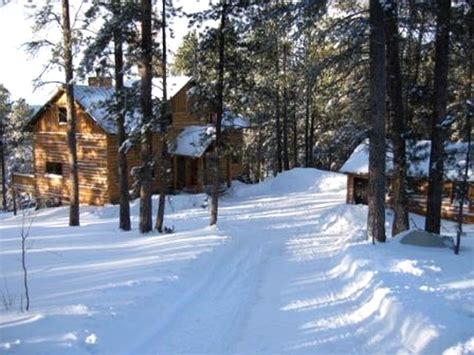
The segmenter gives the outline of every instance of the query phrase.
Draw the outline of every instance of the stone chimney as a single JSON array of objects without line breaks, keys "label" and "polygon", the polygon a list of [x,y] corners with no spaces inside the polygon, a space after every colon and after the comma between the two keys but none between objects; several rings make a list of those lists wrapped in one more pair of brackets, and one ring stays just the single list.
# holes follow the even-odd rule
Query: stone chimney
[{"label": "stone chimney", "polygon": [[112,85],[112,78],[107,76],[103,75],[103,70],[99,67],[95,69],[96,73],[96,75],[88,78],[88,84],[89,86],[102,87],[111,87]]},{"label": "stone chimney", "polygon": [[89,86],[102,87],[111,87],[112,85],[112,78],[110,77],[98,76],[88,77],[88,84]]}]

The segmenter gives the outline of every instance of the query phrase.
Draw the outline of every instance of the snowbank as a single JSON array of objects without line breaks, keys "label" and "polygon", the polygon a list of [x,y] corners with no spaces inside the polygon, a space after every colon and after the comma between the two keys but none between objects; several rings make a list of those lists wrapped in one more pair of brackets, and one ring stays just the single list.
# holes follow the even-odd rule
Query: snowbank
[{"label": "snowbank", "polygon": [[280,194],[296,193],[306,191],[309,193],[345,193],[345,189],[347,184],[347,177],[343,174],[331,172],[310,168],[296,168],[291,170],[280,173],[275,178],[271,177],[259,184],[253,185],[246,185],[240,184],[234,191],[235,196],[244,197],[257,195]]}]

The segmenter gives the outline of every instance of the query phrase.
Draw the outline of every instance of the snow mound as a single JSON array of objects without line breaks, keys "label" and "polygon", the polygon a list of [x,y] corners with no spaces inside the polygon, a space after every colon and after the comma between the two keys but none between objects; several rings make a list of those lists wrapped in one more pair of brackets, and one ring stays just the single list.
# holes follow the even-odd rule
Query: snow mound
[{"label": "snow mound", "polygon": [[327,210],[318,216],[320,222],[319,229],[321,233],[329,235],[350,235],[350,242],[358,242],[366,240],[366,229],[367,207],[360,205],[341,205]]},{"label": "snow mound", "polygon": [[312,168],[296,168],[282,173],[273,178],[269,178],[263,182],[256,185],[245,185],[241,184],[236,186],[234,190],[236,196],[245,197],[255,195],[280,194],[304,192],[325,193],[345,193],[347,181],[347,177],[343,174],[325,171]]}]

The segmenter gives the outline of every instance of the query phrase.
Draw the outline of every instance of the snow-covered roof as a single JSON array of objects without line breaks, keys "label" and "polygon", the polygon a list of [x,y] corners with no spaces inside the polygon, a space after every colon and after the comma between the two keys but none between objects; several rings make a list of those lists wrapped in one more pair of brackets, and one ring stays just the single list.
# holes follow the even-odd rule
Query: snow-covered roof
[{"label": "snow-covered roof", "polygon": [[80,105],[84,111],[88,113],[95,122],[108,133],[116,133],[117,131],[116,125],[114,121],[110,119],[105,103],[113,97],[115,91],[113,87],[102,87],[79,85],[74,85],[74,95],[75,99]]},{"label": "snow-covered roof", "polygon": [[[81,85],[74,85],[74,94],[76,102],[80,105],[83,110],[88,113],[93,120],[103,129],[108,133],[117,134],[117,129],[114,120],[111,120],[107,109],[104,104],[111,99],[115,91],[114,87],[104,87]],[[180,76],[178,77],[172,77],[168,78],[167,86],[168,96],[171,98],[189,82],[189,77]],[[32,124],[39,116],[57,96],[60,91],[57,91],[47,103],[34,111],[31,120]],[[162,93],[162,79],[153,79],[153,96],[161,97]],[[128,130],[137,125],[138,115],[132,114],[126,116],[126,125]]]},{"label": "snow-covered roof", "polygon": [[[175,76],[171,77],[167,77],[167,96],[169,99],[176,95],[191,79],[191,77],[183,76]],[[162,98],[162,87],[163,87],[161,78],[154,78],[152,81],[152,97]]]},{"label": "snow-covered roof", "polygon": [[215,139],[215,127],[211,125],[202,126],[198,125],[192,125],[184,128],[178,135],[174,141],[169,144],[169,150],[171,154],[186,156],[197,158],[202,156]]},{"label": "snow-covered roof", "polygon": [[[103,87],[80,85],[74,85],[74,96],[75,100],[85,112],[87,112],[96,123],[108,133],[116,133],[117,131],[115,123],[110,117],[104,104],[111,99],[115,91],[113,87]],[[39,117],[50,105],[58,96],[63,91],[60,88],[47,103],[36,110],[31,117],[30,124],[34,123]],[[134,117],[131,115],[125,119],[130,124]]]},{"label": "snow-covered roof", "polygon": [[[431,147],[431,141],[427,140],[413,141],[407,140],[407,156],[408,168],[407,173],[409,177],[427,178],[429,171],[429,158]],[[444,172],[447,179],[454,180],[460,180],[460,171],[463,171],[462,167],[465,167],[466,159],[467,144],[460,142],[447,142],[445,145],[445,152],[446,156],[444,166]],[[339,171],[343,173],[368,174],[369,140],[367,139],[356,148],[348,159],[343,165]],[[390,174],[393,170],[393,152],[388,148],[386,156],[386,171]],[[474,181],[472,162],[469,167],[469,180]]]}]

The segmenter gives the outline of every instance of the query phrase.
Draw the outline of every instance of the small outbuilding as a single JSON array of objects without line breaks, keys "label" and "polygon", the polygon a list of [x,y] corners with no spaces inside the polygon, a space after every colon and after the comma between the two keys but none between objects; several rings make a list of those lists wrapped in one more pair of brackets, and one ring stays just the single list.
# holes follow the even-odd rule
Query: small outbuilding
[{"label": "small outbuilding", "polygon": [[[426,140],[407,141],[407,159],[408,205],[409,211],[425,215],[426,211],[428,183],[429,161],[431,142]],[[465,166],[467,143],[452,142],[445,145],[446,158],[445,163],[442,209],[442,217],[456,221],[459,209],[456,193],[457,188],[461,182],[462,172]],[[341,168],[340,172],[347,175],[347,204],[368,204],[368,157],[369,143],[367,139],[357,147]],[[469,169],[468,182],[468,198],[464,206],[464,223],[474,223],[474,175],[472,165]],[[387,175],[388,181],[387,202],[390,203],[391,176],[393,171],[393,154],[389,148],[386,157]]]}]

